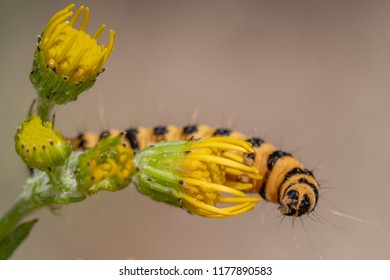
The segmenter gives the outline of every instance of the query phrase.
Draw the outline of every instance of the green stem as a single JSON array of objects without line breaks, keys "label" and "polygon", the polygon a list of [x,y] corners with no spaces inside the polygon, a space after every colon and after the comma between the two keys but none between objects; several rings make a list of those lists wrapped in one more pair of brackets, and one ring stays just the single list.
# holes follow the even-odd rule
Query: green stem
[{"label": "green stem", "polygon": [[27,215],[31,213],[35,210],[40,208],[45,205],[41,202],[35,201],[32,197],[30,192],[26,190],[22,194],[17,201],[9,211],[5,213],[5,215],[1,218],[0,223],[0,240],[9,234]]},{"label": "green stem", "polygon": [[46,102],[42,100],[39,97],[38,107],[37,112],[43,122],[50,121],[50,116],[55,104],[51,102]]}]

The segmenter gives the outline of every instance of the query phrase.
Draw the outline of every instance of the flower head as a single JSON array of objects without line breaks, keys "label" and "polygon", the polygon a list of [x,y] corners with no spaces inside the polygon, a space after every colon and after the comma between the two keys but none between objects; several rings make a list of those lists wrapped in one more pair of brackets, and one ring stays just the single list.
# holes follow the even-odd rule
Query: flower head
[{"label": "flower head", "polygon": [[[231,217],[249,211],[255,207],[254,202],[258,202],[261,198],[249,197],[239,189],[249,189],[253,185],[234,182],[227,179],[227,169],[231,169],[256,179],[261,178],[256,168],[243,164],[240,156],[234,152],[249,153],[253,151],[248,142],[224,137],[212,137],[197,141],[160,142],[145,149],[138,154],[135,160],[139,171],[135,178],[134,182],[138,190],[154,199],[184,208],[191,213],[212,218]],[[220,205],[225,203],[234,205],[224,207]]]},{"label": "flower head", "polygon": [[103,139],[94,147],[87,150],[84,154],[80,155],[77,167],[78,173],[77,171],[76,179],[81,193],[91,195],[101,190],[116,191],[126,187],[130,184],[131,179],[135,172],[135,165],[133,161],[134,154],[132,149],[123,145],[123,135],[119,135],[115,137],[107,137]]},{"label": "flower head", "polygon": [[29,167],[39,169],[45,171],[57,166],[63,165],[69,157],[71,153],[71,145],[69,141],[65,140],[59,132],[59,130],[53,131],[51,122],[42,122],[40,118],[32,114],[28,119],[21,123],[20,127],[17,131],[14,138],[15,142],[15,149],[18,154]]},{"label": "flower head", "polygon": [[[110,30],[109,40],[107,46],[99,45],[97,41],[105,28],[104,24],[99,27],[94,35],[90,36],[86,31],[89,22],[90,12],[88,7],[80,6],[73,15],[72,9],[76,6],[72,4],[57,13],[50,19],[39,40],[33,63],[33,70],[30,76],[31,81],[37,89],[41,98],[53,100],[56,104],[62,104],[76,99],[79,94],[92,86],[114,48],[114,31]],[[75,27],[77,21],[83,15],[79,28]]]}]

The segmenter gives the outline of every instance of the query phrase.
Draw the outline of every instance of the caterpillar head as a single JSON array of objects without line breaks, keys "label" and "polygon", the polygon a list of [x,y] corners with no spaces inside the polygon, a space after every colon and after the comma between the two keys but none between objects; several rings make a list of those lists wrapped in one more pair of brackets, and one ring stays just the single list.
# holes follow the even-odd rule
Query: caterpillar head
[{"label": "caterpillar head", "polygon": [[284,196],[281,197],[279,210],[283,215],[290,216],[298,217],[311,212],[315,208],[318,198],[318,192],[316,187],[306,183],[302,182],[303,183],[298,183],[290,185],[286,190]]}]

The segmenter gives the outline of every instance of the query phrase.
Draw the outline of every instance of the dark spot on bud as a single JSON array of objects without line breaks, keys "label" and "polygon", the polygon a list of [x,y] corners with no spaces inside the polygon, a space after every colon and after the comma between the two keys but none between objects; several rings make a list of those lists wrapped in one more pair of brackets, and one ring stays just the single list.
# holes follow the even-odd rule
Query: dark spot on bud
[{"label": "dark spot on bud", "polygon": [[182,185],[184,184],[184,181],[183,180],[179,180],[179,184]]},{"label": "dark spot on bud", "polygon": [[49,144],[52,146],[54,146],[54,142],[51,140],[50,139]]}]

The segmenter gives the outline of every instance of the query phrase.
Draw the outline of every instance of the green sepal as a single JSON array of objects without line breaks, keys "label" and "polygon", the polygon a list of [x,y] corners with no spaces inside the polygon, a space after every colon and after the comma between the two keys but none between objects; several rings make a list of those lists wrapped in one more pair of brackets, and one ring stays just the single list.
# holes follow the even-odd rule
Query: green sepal
[{"label": "green sepal", "polygon": [[165,182],[158,181],[142,172],[140,172],[134,177],[133,182],[139,192],[155,200],[167,203],[176,206],[180,207],[182,200],[182,194],[179,188],[180,184],[178,181],[170,184]]},{"label": "green sepal", "polygon": [[60,105],[76,100],[79,95],[93,86],[96,80],[96,77],[83,81],[76,82],[69,79],[68,78],[57,73],[52,69],[47,67],[45,60],[44,54],[38,47],[34,53],[33,66],[30,75],[30,79],[37,91],[40,98],[39,104],[43,104],[47,105],[53,103]]},{"label": "green sepal", "polygon": [[35,219],[30,221],[21,224],[16,227],[10,234],[6,236],[1,240],[0,241],[0,260],[4,260],[8,259],[22,242],[26,239],[30,232],[32,228],[38,220]]},{"label": "green sepal", "polygon": [[150,197],[155,200],[165,202],[180,207],[182,202],[182,193],[181,188],[183,183],[179,166],[181,161],[185,159],[185,155],[189,150],[188,141],[171,141],[167,142],[162,142],[151,145],[138,153],[135,158],[135,161],[138,168],[138,172],[133,181],[138,191]]}]

